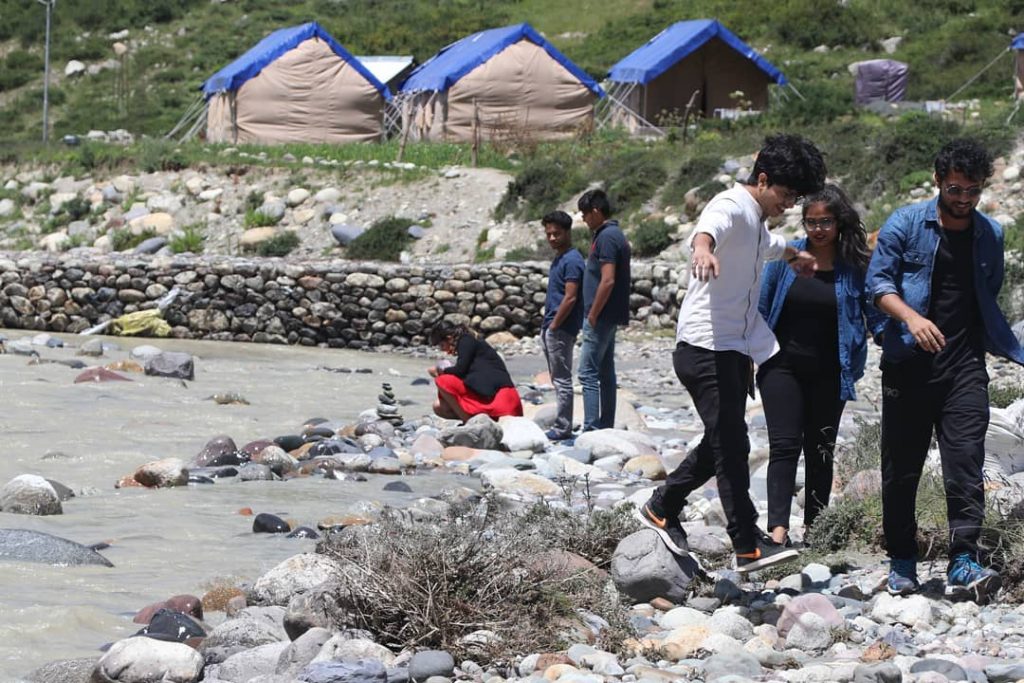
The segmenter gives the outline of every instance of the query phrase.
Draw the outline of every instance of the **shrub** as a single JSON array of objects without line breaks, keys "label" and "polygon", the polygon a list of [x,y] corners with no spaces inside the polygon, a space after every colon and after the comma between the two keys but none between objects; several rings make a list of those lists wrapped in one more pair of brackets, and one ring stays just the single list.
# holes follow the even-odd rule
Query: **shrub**
[{"label": "shrub", "polygon": [[258,245],[256,251],[259,256],[268,257],[285,257],[300,245],[300,237],[293,231],[289,230],[285,230]]},{"label": "shrub", "polygon": [[535,159],[526,162],[513,180],[509,182],[505,193],[495,209],[495,216],[499,219],[511,215],[526,219],[538,219],[561,203],[566,196],[577,189],[578,181],[575,172],[559,161],[548,159]]},{"label": "shrub", "polygon": [[184,155],[174,142],[162,140],[146,140],[138,145],[137,160],[139,165],[145,173],[151,173],[161,171],[179,171],[187,167],[188,163]]},{"label": "shrub", "polygon": [[119,229],[109,233],[112,247],[114,251],[123,251],[134,248],[147,239],[157,236],[155,231],[151,229],[145,229],[139,234],[133,234],[131,230],[127,229]]},{"label": "shrub", "polygon": [[67,214],[71,220],[78,220],[90,214],[92,207],[91,203],[83,197],[76,196],[61,205],[61,211]]},{"label": "shrub", "polygon": [[402,250],[412,241],[412,237],[408,234],[408,228],[415,223],[412,219],[390,216],[378,220],[348,245],[346,253],[349,258],[367,260],[398,261]]},{"label": "shrub", "polygon": [[259,210],[263,204],[264,200],[263,193],[256,190],[251,190],[246,196],[244,206],[246,212],[255,212]]},{"label": "shrub", "polygon": [[641,257],[652,257],[657,255],[672,244],[672,235],[675,229],[660,219],[648,219],[639,223],[632,231],[630,241],[633,255]]},{"label": "shrub", "polygon": [[663,203],[677,205],[682,203],[686,193],[692,188],[702,186],[713,180],[715,175],[722,168],[722,160],[719,156],[711,155],[697,155],[684,161],[679,170],[666,187],[662,194]]},{"label": "shrub", "polygon": [[168,244],[172,252],[176,254],[189,252],[187,253],[199,254],[203,252],[206,237],[202,234],[201,226],[193,224],[185,227],[180,233],[173,235],[170,239]]},{"label": "shrub", "polygon": [[1024,387],[1017,384],[989,384],[989,399],[990,405],[1000,408],[1005,408],[1017,400],[1024,397]]},{"label": "shrub", "polygon": [[258,210],[248,209],[245,214],[244,222],[245,228],[266,227],[270,227],[275,225],[279,222],[279,218]]},{"label": "shrub", "polygon": [[652,153],[646,150],[630,150],[623,153],[610,155],[599,160],[592,169],[593,176],[601,180],[615,211],[624,212],[638,207],[651,198],[667,179],[667,174],[660,160]]},{"label": "shrub", "polygon": [[[454,506],[446,518],[422,523],[414,523],[395,513],[387,512],[372,526],[350,527],[320,543],[317,549],[342,565],[339,579],[329,601],[335,621],[342,626],[368,629],[380,643],[396,648],[438,648],[452,653],[459,660],[470,657],[479,662],[508,662],[523,652],[541,652],[562,650],[575,640],[570,631],[582,625],[577,610],[592,611],[629,634],[624,609],[616,594],[603,590],[603,581],[590,572],[566,576],[541,561],[538,553],[559,547],[543,521],[550,519],[503,513],[491,501],[477,507]],[[468,642],[464,637],[479,630],[493,631],[497,637],[481,645]]]}]

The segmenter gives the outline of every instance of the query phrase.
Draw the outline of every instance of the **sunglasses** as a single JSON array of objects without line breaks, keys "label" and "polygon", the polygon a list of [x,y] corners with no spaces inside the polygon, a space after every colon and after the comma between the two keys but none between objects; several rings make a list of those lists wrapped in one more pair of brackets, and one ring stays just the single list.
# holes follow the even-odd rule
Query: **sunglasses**
[{"label": "sunglasses", "polygon": [[944,190],[949,196],[956,197],[966,196],[972,198],[978,198],[982,193],[984,189],[980,186],[974,186],[966,188],[956,185],[947,185]]},{"label": "sunglasses", "polygon": [[803,219],[802,223],[806,231],[822,230],[821,231],[830,230],[836,226],[836,218],[826,217],[828,218],[812,219]]}]

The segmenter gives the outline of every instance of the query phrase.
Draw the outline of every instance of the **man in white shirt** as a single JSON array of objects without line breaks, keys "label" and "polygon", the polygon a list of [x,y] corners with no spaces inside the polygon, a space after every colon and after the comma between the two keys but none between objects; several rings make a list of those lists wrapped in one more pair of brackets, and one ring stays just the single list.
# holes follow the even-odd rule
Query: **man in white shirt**
[{"label": "man in white shirt", "polygon": [[746,573],[795,557],[798,552],[775,543],[757,528],[757,512],[749,496],[749,442],[745,417],[746,395],[753,390],[753,363],[761,364],[779,350],[774,335],[757,309],[763,261],[784,257],[800,275],[814,274],[815,260],[809,253],[787,246],[784,237],[768,233],[766,218],[779,216],[803,196],[821,190],[827,173],[820,152],[809,142],[795,135],[775,135],[766,139],[747,181],[715,196],[704,209],[690,240],[692,276],[680,310],[673,364],[677,375],[691,396],[706,430],[701,441],[639,511],[640,521],[660,534],[669,549],[678,554],[690,553],[679,518],[688,495],[715,475],[736,557],[736,570]]}]

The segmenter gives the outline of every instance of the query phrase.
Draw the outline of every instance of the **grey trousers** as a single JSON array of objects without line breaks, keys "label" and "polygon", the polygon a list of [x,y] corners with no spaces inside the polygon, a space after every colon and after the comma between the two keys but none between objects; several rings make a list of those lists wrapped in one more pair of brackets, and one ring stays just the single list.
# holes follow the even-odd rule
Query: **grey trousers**
[{"label": "grey trousers", "polygon": [[541,342],[556,394],[557,416],[552,428],[558,435],[567,436],[571,434],[573,423],[573,394],[572,361],[576,335],[566,332],[561,329],[552,330],[545,327],[541,335]]}]

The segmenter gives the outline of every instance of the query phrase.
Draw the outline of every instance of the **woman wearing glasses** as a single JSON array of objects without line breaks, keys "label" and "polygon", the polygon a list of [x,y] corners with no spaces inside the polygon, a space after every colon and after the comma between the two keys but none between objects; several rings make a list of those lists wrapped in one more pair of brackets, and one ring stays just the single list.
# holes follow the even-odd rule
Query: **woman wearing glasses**
[{"label": "woman wearing glasses", "polygon": [[865,290],[865,273],[870,257],[864,226],[846,194],[837,185],[827,184],[820,192],[807,197],[803,205],[803,223],[807,236],[792,243],[796,249],[811,252],[818,265],[813,277],[798,278],[784,262],[768,262],[763,273],[759,309],[776,335],[780,350],[759,368],[757,376],[769,434],[768,499],[768,529],[776,543],[789,544],[790,515],[798,462],[802,451],[805,463],[804,527],[806,532],[829,500],[833,477],[832,459],[837,429],[846,401],[855,399],[854,383],[863,375],[866,361],[868,325],[874,333],[883,327],[885,318],[869,305]]}]

